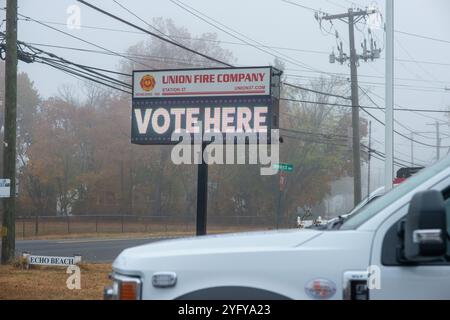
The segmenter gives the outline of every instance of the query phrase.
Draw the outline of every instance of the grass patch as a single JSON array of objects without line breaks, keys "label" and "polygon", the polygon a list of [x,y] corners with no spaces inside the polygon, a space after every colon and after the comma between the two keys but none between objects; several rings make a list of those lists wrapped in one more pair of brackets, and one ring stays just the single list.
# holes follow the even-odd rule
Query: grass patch
[{"label": "grass patch", "polygon": [[17,266],[12,265],[0,266],[0,300],[99,300],[103,299],[103,287],[110,283],[108,275],[111,271],[111,264],[84,264],[80,266],[81,272],[81,290],[69,290],[66,285],[66,281],[70,275],[66,273],[66,267],[50,267],[34,266],[29,270],[25,270]]}]

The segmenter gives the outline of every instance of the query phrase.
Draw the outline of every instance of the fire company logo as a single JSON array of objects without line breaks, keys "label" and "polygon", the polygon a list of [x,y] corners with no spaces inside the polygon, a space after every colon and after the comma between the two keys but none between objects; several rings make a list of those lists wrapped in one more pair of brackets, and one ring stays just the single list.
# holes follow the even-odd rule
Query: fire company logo
[{"label": "fire company logo", "polygon": [[153,90],[156,84],[155,78],[151,75],[146,75],[144,76],[143,76],[140,82],[140,85],[141,87],[144,91],[149,92]]}]

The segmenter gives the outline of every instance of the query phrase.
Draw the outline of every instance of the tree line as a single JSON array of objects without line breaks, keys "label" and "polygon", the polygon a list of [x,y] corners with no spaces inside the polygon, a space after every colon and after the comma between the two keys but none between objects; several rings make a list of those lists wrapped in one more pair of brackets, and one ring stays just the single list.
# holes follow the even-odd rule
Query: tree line
[{"label": "tree line", "polygon": [[[89,83],[84,83],[77,86],[60,86],[56,96],[41,98],[36,85],[25,72],[18,75],[18,103],[17,176],[18,182],[17,215],[27,216],[78,215],[109,215],[113,214],[187,217],[195,217],[196,201],[196,165],[174,165],[170,159],[171,146],[143,146],[130,144],[130,132],[131,96]],[[294,221],[299,208],[318,206],[328,196],[332,182],[351,174],[351,151],[346,144],[345,137],[351,124],[351,109],[325,105],[330,102],[335,102],[335,98],[325,95],[284,87],[283,96],[295,100],[315,101],[316,105],[292,101],[282,101],[280,107],[280,126],[287,130],[281,132],[283,139],[280,149],[280,162],[294,164],[294,171],[288,174],[284,191],[279,196],[279,176],[260,176],[259,165],[211,165],[209,169],[209,214],[220,217],[233,216],[255,216],[271,219],[277,210],[277,198],[281,196],[283,220],[289,222]],[[189,53],[160,41],[148,39],[129,48],[127,54],[134,57],[133,61],[123,60],[118,68],[120,72],[130,74],[133,69],[143,69],[136,62],[141,62],[155,69],[213,66]],[[152,21],[160,30],[185,45],[231,63],[236,60],[230,51],[221,48],[215,34],[204,34],[194,38],[187,29],[175,26],[172,21],[159,18]],[[338,80],[332,81],[315,80],[311,85],[319,92],[342,93],[349,84]],[[0,96],[4,102],[4,65],[0,63]],[[283,69],[282,63],[277,60],[272,64]],[[366,127],[363,121],[361,134],[366,135]],[[124,81],[131,81],[129,77],[124,77]]]}]

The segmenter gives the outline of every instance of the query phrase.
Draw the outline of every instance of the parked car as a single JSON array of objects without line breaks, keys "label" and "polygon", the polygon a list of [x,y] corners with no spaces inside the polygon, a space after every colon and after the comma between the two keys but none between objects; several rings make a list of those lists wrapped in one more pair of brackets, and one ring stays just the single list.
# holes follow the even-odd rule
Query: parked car
[{"label": "parked car", "polygon": [[[385,187],[380,187],[371,193],[348,213],[334,218],[327,221],[323,220],[321,223],[311,224],[310,227],[334,229],[334,224],[339,223],[346,219],[350,216],[358,212],[368,204],[382,196],[385,192]],[[393,182],[395,187],[406,181],[406,180],[419,172],[425,168],[423,167],[406,167],[400,168],[397,172],[396,177]]]},{"label": "parked car", "polygon": [[371,202],[355,213],[343,219],[330,230],[285,230],[208,236],[159,242],[124,250],[113,263],[112,287],[107,288],[105,298],[122,299],[361,299],[450,299],[450,255],[448,249],[448,235],[447,222],[450,216],[450,156],[429,168],[423,170],[375,201]]},{"label": "parked car", "polygon": [[367,197],[363,200],[348,213],[331,219],[323,222],[319,224],[311,225],[310,227],[314,228],[325,229],[334,229],[336,224],[342,223],[344,221],[349,217],[354,214],[358,212],[367,205],[373,201],[384,195],[385,191],[385,187],[380,187],[374,191]]}]

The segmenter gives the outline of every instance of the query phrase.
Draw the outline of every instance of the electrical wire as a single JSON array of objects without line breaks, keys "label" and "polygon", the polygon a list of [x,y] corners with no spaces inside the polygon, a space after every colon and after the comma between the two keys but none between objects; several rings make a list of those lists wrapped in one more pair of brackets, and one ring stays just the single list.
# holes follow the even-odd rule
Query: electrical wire
[{"label": "electrical wire", "polygon": [[286,62],[305,68],[309,70],[314,70],[326,74],[326,72],[317,69],[277,51],[272,49],[271,52],[265,49],[263,44],[247,36],[242,33],[231,28],[213,18],[186,4],[178,0],[169,0],[174,4],[182,9],[213,27],[242,42],[246,43],[251,46],[260,51]]},{"label": "electrical wire", "polygon": [[351,100],[351,98],[342,96],[343,95],[338,95],[330,93],[328,93],[311,89],[302,87],[300,86],[285,82],[282,83],[282,84],[290,87],[305,91],[312,92],[318,94],[334,97],[339,98],[346,100]]},{"label": "electrical wire", "polygon": [[18,16],[20,16],[30,21],[32,21],[40,25],[41,25],[58,32],[73,38],[88,44],[90,45],[111,53],[115,55],[131,61],[137,64],[138,64],[142,65],[146,67],[151,67],[148,65],[143,63],[126,56],[106,48],[94,43],[76,36],[64,31],[41,22],[32,18],[18,13]]},{"label": "electrical wire", "polygon": [[229,67],[233,67],[233,65],[197,51],[181,44],[172,40],[165,38],[152,32],[138,26],[130,22],[108,12],[100,8],[95,6],[88,2],[83,0],[76,0],[79,2],[101,13],[121,22],[130,26],[136,29],[146,33],[160,40],[168,43],[190,52],[194,54],[198,55],[213,62]]}]

